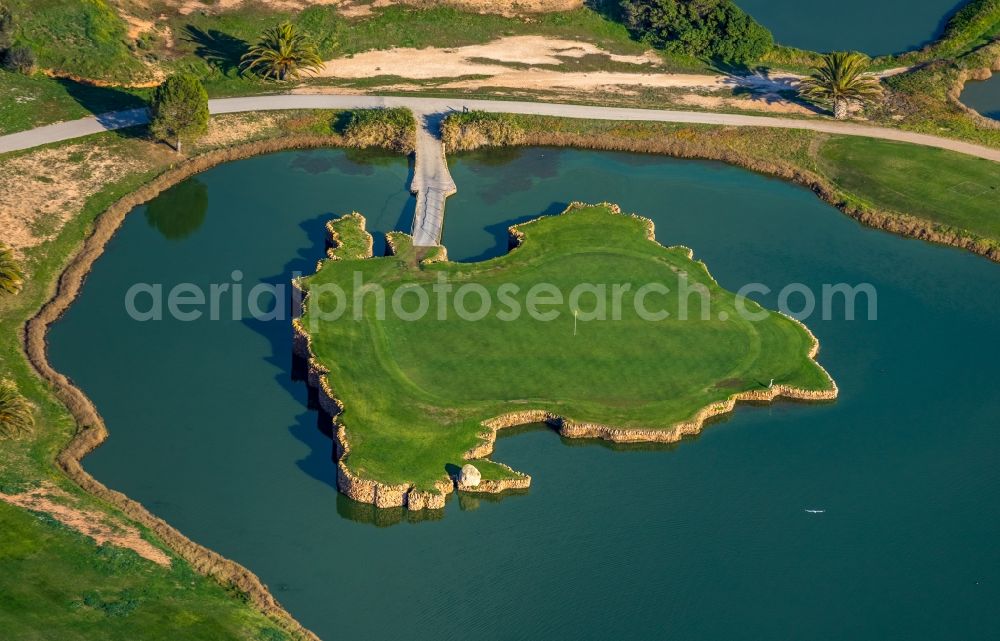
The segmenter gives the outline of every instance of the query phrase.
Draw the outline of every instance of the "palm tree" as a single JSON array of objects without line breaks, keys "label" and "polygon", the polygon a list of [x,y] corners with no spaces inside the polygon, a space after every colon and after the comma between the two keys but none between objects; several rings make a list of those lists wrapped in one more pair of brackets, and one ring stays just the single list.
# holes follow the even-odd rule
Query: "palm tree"
[{"label": "palm tree", "polygon": [[266,29],[262,34],[258,43],[252,47],[241,58],[240,68],[245,71],[253,71],[265,78],[282,81],[288,78],[297,78],[302,71],[318,72],[324,65],[315,44],[310,41],[305,34],[299,33],[291,23],[285,22],[277,26]]},{"label": "palm tree", "polygon": [[10,249],[0,244],[0,292],[12,294],[17,292],[20,288],[23,282],[23,274]]},{"label": "palm tree", "polygon": [[832,107],[836,119],[847,119],[850,104],[857,103],[864,104],[881,96],[882,91],[877,78],[865,75],[869,62],[868,58],[862,54],[854,52],[834,52],[823,56],[823,62],[800,84],[800,94],[807,99],[820,105]]},{"label": "palm tree", "polygon": [[11,380],[0,380],[0,437],[13,437],[23,433],[30,432],[34,426],[34,417],[31,404],[24,396],[20,394],[15,384]]}]

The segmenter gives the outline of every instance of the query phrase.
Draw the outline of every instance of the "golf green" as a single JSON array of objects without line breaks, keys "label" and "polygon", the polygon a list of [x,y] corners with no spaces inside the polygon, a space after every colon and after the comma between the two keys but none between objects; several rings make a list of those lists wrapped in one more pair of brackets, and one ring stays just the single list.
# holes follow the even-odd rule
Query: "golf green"
[{"label": "golf green", "polygon": [[[644,217],[621,214],[613,205],[575,205],[559,216],[544,217],[515,227],[517,246],[506,255],[478,263],[458,263],[422,257],[404,233],[390,234],[391,256],[371,259],[362,216],[345,216],[329,226],[338,245],[315,274],[300,281],[309,295],[296,329],[307,338],[316,373],[325,377],[324,393],[343,405],[337,419],[345,448],[341,473],[381,485],[382,498],[370,487],[352,492],[350,478],[340,488],[362,501],[436,508],[451,489],[450,477],[471,458],[486,481],[514,480],[514,487],[524,486],[526,476],[483,458],[492,448],[493,428],[548,419],[558,422],[565,436],[598,436],[618,441],[673,441],[700,428],[705,418],[729,411],[736,399],[764,401],[780,396],[824,400],[836,396],[836,386],[814,359],[817,341],[801,323],[721,288],[686,247],[665,247],[654,240],[652,223]],[[432,496],[415,501],[405,498],[410,486]],[[486,492],[505,488],[503,482],[483,485]]]}]

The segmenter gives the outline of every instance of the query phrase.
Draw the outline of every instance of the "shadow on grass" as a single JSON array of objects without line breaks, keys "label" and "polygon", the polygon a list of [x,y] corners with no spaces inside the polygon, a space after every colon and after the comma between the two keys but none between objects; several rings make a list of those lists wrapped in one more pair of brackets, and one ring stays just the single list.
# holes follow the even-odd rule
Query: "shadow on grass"
[{"label": "shadow on grass", "polygon": [[772,104],[791,103],[800,106],[809,111],[815,114],[822,115],[832,115],[831,111],[822,108],[812,103],[801,98],[796,90],[785,90],[774,92],[761,92],[749,87],[735,87],[733,90],[734,97],[739,97],[751,100],[758,103],[770,105]]},{"label": "shadow on grass", "polygon": [[139,91],[132,92],[112,87],[103,87],[86,84],[64,78],[60,78],[55,81],[82,107],[96,117],[101,124],[110,129],[122,129],[121,135],[128,137],[144,137],[146,133],[145,127],[137,127],[146,123],[148,102]]},{"label": "shadow on grass", "polygon": [[187,25],[184,30],[184,40],[195,45],[195,55],[201,58],[211,66],[217,69],[226,75],[238,71],[241,58],[249,48],[249,43],[241,39],[211,28],[206,31],[192,25]]}]

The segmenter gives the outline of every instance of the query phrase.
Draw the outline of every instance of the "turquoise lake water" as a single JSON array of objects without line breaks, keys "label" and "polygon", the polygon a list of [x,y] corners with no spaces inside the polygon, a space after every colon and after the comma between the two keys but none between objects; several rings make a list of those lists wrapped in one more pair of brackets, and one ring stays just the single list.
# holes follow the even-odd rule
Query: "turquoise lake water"
[{"label": "turquoise lake water", "polygon": [[941,33],[947,19],[960,7],[965,4],[965,0],[842,0],[838,2],[804,2],[793,0],[736,0],[737,4],[770,30],[780,44],[823,52],[835,50],[857,50],[873,55],[892,54],[918,48],[936,39]]},{"label": "turquoise lake water", "polygon": [[991,78],[985,81],[973,82],[968,82],[960,97],[962,102],[988,117],[1000,120],[1000,74],[995,73]]},{"label": "turquoise lake water", "polygon": [[994,639],[1000,624],[1000,514],[1000,438],[996,304],[1000,266],[967,253],[866,229],[798,187],[719,164],[634,155],[545,149],[453,158],[458,193],[448,201],[444,241],[453,260],[472,260],[505,252],[507,225],[543,213],[559,212],[569,200],[613,201],[654,219],[660,242],[691,246],[723,286],[733,290],[752,280],[777,290],[789,283],[872,283],[878,290],[878,320],[806,320],[821,342],[820,361],[839,382],[842,397],[834,404],[745,406],[698,437],[672,447],[611,447],[600,442],[565,441],[541,426],[499,438],[495,457],[534,477],[528,493],[494,500],[452,497],[443,515],[411,514],[356,504],[336,493],[330,443],[307,404],[307,388],[293,377],[288,321],[134,322],[124,313],[124,293],[133,283],[228,282],[237,268],[245,285],[288,282],[294,272],[310,273],[324,250],[324,224],[331,215],[359,210],[374,231],[409,228],[412,211],[406,160],[337,151],[287,152],[217,166],[131,213],[88,279],[80,298],[50,333],[50,359],[94,400],[109,426],[111,438],[83,463],[98,479],[138,500],[192,538],[256,571],[293,615],[325,639],[817,639]]}]

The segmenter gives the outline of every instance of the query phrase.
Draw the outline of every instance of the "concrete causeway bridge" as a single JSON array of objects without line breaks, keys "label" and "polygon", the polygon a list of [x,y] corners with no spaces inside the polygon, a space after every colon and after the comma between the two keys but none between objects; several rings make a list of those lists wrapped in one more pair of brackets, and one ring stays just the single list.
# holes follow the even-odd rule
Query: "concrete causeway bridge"
[{"label": "concrete causeway bridge", "polygon": [[416,195],[416,208],[411,233],[416,247],[440,246],[444,219],[445,200],[458,190],[448,169],[440,131],[441,123],[446,114],[415,111],[417,130],[414,176],[409,190]]}]

